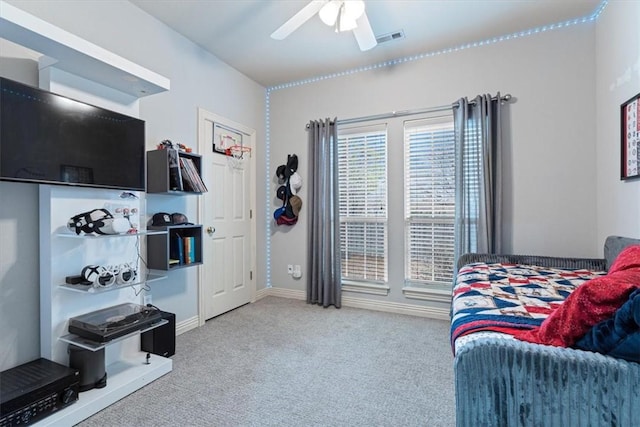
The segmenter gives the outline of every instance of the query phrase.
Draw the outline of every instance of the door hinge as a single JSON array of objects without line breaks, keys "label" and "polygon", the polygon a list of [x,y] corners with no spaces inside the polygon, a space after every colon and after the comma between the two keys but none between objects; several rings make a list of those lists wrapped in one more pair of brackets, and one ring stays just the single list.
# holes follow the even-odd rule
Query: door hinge
[{"label": "door hinge", "polygon": [[249,216],[251,220],[252,218],[252,209],[250,209],[250,215]]},{"label": "door hinge", "polygon": [[251,281],[253,277],[253,273],[251,270],[250,272],[250,279]]}]

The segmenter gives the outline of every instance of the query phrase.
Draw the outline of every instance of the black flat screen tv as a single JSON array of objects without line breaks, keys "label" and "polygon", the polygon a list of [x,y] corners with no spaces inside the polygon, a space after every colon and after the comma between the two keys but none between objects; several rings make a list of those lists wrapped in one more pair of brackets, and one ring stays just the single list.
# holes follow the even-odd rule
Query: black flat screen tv
[{"label": "black flat screen tv", "polygon": [[7,79],[0,77],[0,180],[145,191],[145,121],[131,117]]}]

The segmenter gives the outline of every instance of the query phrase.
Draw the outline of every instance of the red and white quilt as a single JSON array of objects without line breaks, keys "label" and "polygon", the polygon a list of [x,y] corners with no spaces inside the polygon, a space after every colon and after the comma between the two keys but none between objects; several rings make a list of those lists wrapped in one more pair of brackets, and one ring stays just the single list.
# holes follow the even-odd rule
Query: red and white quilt
[{"label": "red and white quilt", "polygon": [[495,264],[474,263],[465,266],[458,271],[457,281],[453,291],[451,334],[452,349],[457,338],[478,331],[491,331],[505,333],[512,335],[521,331],[535,328],[580,285],[595,277],[605,275],[605,271],[593,271],[582,269],[571,270],[527,265],[493,263]]}]

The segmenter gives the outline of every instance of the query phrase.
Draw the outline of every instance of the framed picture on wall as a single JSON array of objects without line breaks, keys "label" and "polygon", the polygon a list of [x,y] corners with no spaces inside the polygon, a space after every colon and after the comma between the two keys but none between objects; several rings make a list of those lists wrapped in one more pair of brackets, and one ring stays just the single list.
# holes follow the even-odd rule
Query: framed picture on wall
[{"label": "framed picture on wall", "polygon": [[640,93],[639,93],[621,105],[621,180],[625,180],[640,177]]}]

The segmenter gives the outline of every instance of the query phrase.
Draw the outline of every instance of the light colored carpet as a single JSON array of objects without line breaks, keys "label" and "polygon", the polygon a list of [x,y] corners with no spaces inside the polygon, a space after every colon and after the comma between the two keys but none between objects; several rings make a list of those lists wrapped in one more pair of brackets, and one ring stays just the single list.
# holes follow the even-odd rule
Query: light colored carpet
[{"label": "light colored carpet", "polygon": [[326,309],[297,300],[268,297],[208,321],[206,325],[178,336],[173,364],[173,371],[79,424],[80,427],[105,426],[392,426],[454,426],[455,410],[452,358],[448,337],[449,322],[345,307]]}]

